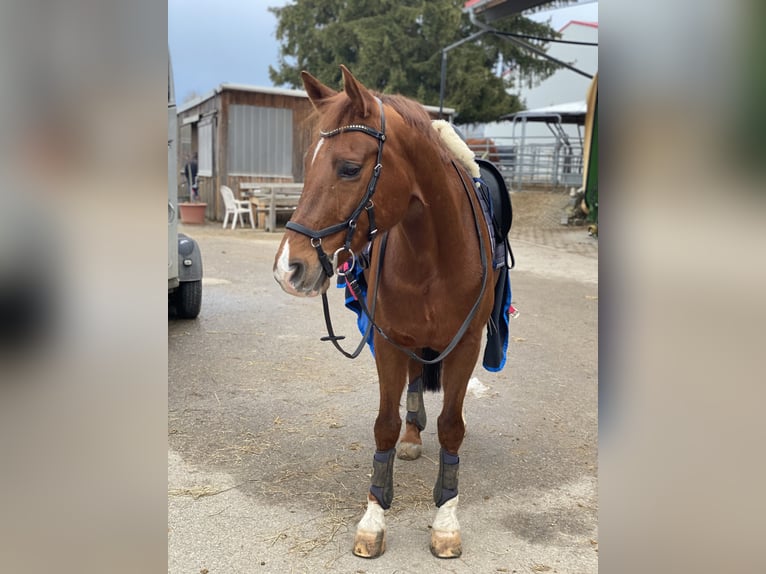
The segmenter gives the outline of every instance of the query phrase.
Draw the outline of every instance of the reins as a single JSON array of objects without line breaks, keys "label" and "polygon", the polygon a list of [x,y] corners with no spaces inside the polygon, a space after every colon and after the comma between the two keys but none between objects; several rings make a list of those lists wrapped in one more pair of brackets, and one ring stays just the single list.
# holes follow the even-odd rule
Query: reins
[{"label": "reins", "polygon": [[[352,290],[355,296],[364,310],[366,315],[370,319],[368,325],[356,349],[350,353],[345,350],[338,342],[346,337],[344,336],[337,336],[334,332],[329,306],[328,298],[325,291],[322,295],[323,312],[328,335],[320,338],[321,341],[330,341],[339,352],[348,358],[355,359],[361,352],[371,333],[373,326],[380,331],[372,319],[374,315],[377,301],[377,295],[379,284],[380,270],[382,266],[383,257],[387,243],[388,234],[387,232],[382,235],[380,250],[378,272],[374,287],[371,312],[367,310],[356,279],[352,275],[352,280],[356,288]],[[340,275],[348,278],[348,270]],[[372,258],[372,244],[369,257]]]},{"label": "reins", "polygon": [[[337,128],[330,131],[319,131],[322,138],[330,138],[349,131],[356,131],[364,133],[378,140],[378,148],[376,164],[362,200],[345,221],[319,230],[313,230],[301,224],[291,221],[286,224],[286,228],[308,236],[312,246],[316,249],[319,260],[326,275],[331,278],[334,274],[337,264],[338,255],[344,251],[348,251],[351,257],[351,265],[342,272],[338,270],[338,275],[345,278],[347,283],[360,305],[362,311],[369,321],[367,328],[357,348],[351,353],[342,348],[338,341],[345,338],[334,333],[327,295],[322,293],[323,312],[328,335],[321,338],[322,341],[330,341],[338,351],[348,358],[356,358],[361,352],[371,333],[373,327],[384,340],[419,363],[431,365],[441,361],[452,352],[464,335],[475,317],[486,289],[488,275],[487,256],[478,213],[469,189],[457,165],[452,161],[453,166],[467,195],[474,219],[475,227],[479,242],[482,271],[481,289],[468,315],[447,347],[435,359],[427,360],[392,340],[374,321],[374,316],[388,233],[383,233],[372,296],[372,311],[368,308],[358,283],[352,272],[356,263],[356,257],[351,248],[351,244],[359,216],[366,210],[369,221],[369,238],[371,246],[370,262],[372,262],[372,247],[379,230],[375,226],[373,197],[382,167],[383,145],[386,139],[385,132],[385,116],[382,102],[378,99],[381,117],[381,130],[379,131],[364,125],[354,124]],[[346,238],[343,246],[335,251],[331,260],[321,246],[323,238],[346,229]]]}]

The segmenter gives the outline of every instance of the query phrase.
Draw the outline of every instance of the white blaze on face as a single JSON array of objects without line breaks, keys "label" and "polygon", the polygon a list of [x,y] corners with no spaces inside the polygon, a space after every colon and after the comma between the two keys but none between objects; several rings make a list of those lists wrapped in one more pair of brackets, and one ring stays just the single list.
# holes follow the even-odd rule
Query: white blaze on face
[{"label": "white blaze on face", "polygon": [[316,159],[319,151],[324,141],[324,138],[320,138],[315,148],[314,153],[312,159],[312,166]]},{"label": "white blaze on face", "polygon": [[290,257],[289,239],[285,239],[280,256],[279,255],[274,273],[275,277],[280,284],[289,284],[288,280],[291,274],[289,261]]}]

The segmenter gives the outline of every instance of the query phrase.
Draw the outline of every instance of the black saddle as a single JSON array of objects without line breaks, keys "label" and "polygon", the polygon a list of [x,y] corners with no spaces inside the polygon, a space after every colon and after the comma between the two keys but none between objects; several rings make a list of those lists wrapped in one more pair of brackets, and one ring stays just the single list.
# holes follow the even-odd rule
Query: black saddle
[{"label": "black saddle", "polygon": [[492,216],[495,235],[498,242],[504,241],[511,228],[513,215],[512,206],[510,196],[504,179],[500,172],[494,164],[487,160],[479,158],[474,159],[479,166],[482,180],[486,183],[490,191],[490,195],[492,207]]},{"label": "black saddle", "polygon": [[511,269],[516,263],[507,237],[512,225],[513,213],[511,199],[503,176],[494,164],[487,160],[479,158],[474,159],[479,166],[481,178],[488,189],[491,202],[491,215],[496,244],[498,245],[505,244],[511,263]]}]

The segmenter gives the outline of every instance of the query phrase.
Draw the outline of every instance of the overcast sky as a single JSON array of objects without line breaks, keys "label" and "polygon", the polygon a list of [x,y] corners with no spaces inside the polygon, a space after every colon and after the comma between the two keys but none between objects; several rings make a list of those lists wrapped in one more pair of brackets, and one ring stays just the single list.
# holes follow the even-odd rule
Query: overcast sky
[{"label": "overcast sky", "polygon": [[[275,36],[276,18],[266,8],[285,5],[289,0],[168,0],[168,38],[173,66],[177,101],[181,104],[193,91],[202,96],[224,82],[264,86],[272,86],[268,73],[269,65],[277,66],[278,46]],[[598,21],[598,3],[586,0],[584,4],[549,12],[534,14],[535,19],[552,18],[552,26],[558,30],[570,20]]]}]

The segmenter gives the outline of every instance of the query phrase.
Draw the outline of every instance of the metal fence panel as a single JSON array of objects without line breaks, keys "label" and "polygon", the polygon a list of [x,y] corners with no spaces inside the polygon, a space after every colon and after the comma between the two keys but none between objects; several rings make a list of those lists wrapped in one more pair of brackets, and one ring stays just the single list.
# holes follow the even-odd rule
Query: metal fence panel
[{"label": "metal fence panel", "polygon": [[519,190],[527,186],[558,188],[562,187],[580,187],[582,183],[583,152],[581,143],[572,141],[567,145],[554,141],[549,138],[509,138],[495,137],[490,140],[469,145],[476,154],[495,163],[503,175],[510,189]]}]

